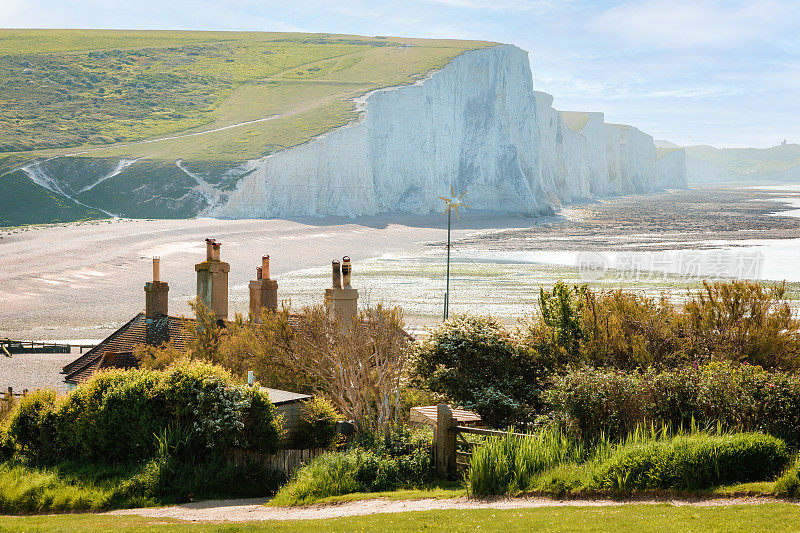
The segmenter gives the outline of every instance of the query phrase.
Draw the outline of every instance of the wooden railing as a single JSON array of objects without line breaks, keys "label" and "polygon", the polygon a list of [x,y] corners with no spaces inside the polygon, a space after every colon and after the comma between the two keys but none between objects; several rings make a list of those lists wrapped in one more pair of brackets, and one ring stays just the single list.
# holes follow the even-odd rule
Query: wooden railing
[{"label": "wooden railing", "polygon": [[32,341],[18,341],[5,338],[7,339],[0,339],[0,354],[10,356],[14,354],[29,353],[70,353],[73,347],[79,348],[80,353],[83,353],[84,349],[91,349],[95,345],[77,344],[63,344],[50,342]]}]

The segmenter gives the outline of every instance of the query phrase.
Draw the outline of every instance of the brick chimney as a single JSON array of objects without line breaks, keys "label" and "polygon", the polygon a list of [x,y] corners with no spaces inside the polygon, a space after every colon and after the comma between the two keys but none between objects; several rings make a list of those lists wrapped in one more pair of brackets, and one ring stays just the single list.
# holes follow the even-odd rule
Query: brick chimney
[{"label": "brick chimney", "polygon": [[146,295],[146,299],[145,318],[150,319],[160,315],[168,315],[168,294],[169,288],[167,283],[159,280],[160,272],[160,257],[153,257],[153,280],[146,283],[144,288]]},{"label": "brick chimney", "polygon": [[206,260],[194,266],[197,273],[197,296],[198,302],[202,302],[214,315],[218,319],[227,319],[228,313],[228,274],[231,265],[220,260],[220,243],[213,239],[207,238],[206,242],[207,246],[207,256]]},{"label": "brick chimney", "polygon": [[351,287],[351,264],[349,256],[345,256],[340,264],[338,260],[332,261],[332,287],[325,290],[325,306],[331,316],[335,319],[347,324],[352,323],[352,319],[357,315],[357,308],[358,290]]},{"label": "brick chimney", "polygon": [[278,303],[277,298],[277,290],[278,286],[277,281],[270,279],[269,255],[262,256],[262,265],[256,269],[256,280],[250,281],[249,285],[250,293],[250,311],[256,321],[260,321],[261,314],[263,309],[277,310]]}]

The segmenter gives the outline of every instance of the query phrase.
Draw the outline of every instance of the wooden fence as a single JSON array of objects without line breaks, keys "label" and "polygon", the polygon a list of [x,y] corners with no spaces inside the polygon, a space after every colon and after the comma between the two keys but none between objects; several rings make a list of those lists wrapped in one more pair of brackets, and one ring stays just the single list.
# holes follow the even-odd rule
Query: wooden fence
[{"label": "wooden fence", "polygon": [[288,449],[280,450],[274,454],[263,454],[241,449],[234,449],[230,451],[228,457],[229,461],[238,466],[244,465],[248,463],[253,463],[282,471],[290,478],[296,470],[313,459],[329,450],[326,448],[318,448],[316,449]]},{"label": "wooden fence", "polygon": [[523,437],[527,435],[501,431],[462,426],[458,425],[449,406],[439,403],[437,410],[435,444],[435,458],[437,474],[440,479],[453,479],[459,470],[463,470],[469,467],[473,449],[476,443],[468,441],[463,435],[468,434],[495,437],[503,437],[510,434]]},{"label": "wooden fence", "polygon": [[20,393],[15,393],[12,387],[8,387],[5,392],[0,392],[0,419],[2,419],[12,410],[15,403],[15,397],[22,397],[27,395],[28,391],[26,388]]}]

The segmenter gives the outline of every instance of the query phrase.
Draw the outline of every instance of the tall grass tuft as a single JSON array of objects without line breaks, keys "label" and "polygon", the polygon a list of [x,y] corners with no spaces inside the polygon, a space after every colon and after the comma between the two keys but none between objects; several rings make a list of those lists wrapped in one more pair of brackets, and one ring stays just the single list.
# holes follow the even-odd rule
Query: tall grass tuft
[{"label": "tall grass tuft", "polygon": [[[623,439],[614,441],[602,435],[590,445],[552,428],[524,437],[509,434],[502,438],[491,439],[474,449],[466,479],[469,492],[475,495],[513,494],[528,491],[563,492],[569,490],[601,490],[624,491],[647,489],[701,490],[717,485],[733,483],[770,480],[782,472],[791,457],[786,442],[772,436],[755,433],[725,434],[721,425],[701,431],[692,420],[688,428],[673,430],[667,425],[639,425]],[[800,493],[800,478],[797,474],[799,458],[793,469],[789,469],[779,483],[782,493],[791,495]]]},{"label": "tall grass tuft", "polygon": [[619,446],[598,468],[595,478],[600,487],[614,490],[661,489],[694,490],[705,489],[716,485],[774,479],[788,463],[790,455],[785,442],[772,436],[754,433],[743,433],[720,435],[698,433],[693,435],[678,436],[670,440],[660,440]]},{"label": "tall grass tuft", "polygon": [[534,479],[544,471],[558,465],[569,463],[580,463],[586,459],[587,451],[583,443],[566,435],[558,429],[548,429],[525,437],[509,434],[501,438],[489,440],[484,444],[475,448],[472,455],[467,476],[469,493],[476,495],[487,495],[513,493],[529,490]]},{"label": "tall grass tuft", "polygon": [[800,455],[798,455],[791,466],[786,471],[777,481],[775,487],[775,491],[779,494],[791,497],[796,497],[800,496]]}]

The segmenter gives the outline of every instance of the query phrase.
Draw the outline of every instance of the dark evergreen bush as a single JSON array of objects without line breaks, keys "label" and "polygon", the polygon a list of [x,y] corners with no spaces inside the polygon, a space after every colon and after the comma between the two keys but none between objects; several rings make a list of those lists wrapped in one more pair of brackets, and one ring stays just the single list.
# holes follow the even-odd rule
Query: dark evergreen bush
[{"label": "dark evergreen bush", "polygon": [[429,338],[422,343],[414,357],[413,373],[422,386],[446,396],[456,404],[477,411],[491,427],[506,427],[513,424],[521,424],[532,421],[542,406],[541,397],[544,379],[550,371],[547,365],[527,351],[518,347],[510,335],[497,320],[491,317],[456,315],[432,332]]},{"label": "dark evergreen bush", "polygon": [[300,444],[304,447],[311,448],[324,448],[329,446],[333,443],[336,436],[336,422],[342,418],[333,405],[322,397],[317,397],[308,401],[304,404],[302,413],[298,439]]}]

